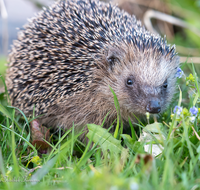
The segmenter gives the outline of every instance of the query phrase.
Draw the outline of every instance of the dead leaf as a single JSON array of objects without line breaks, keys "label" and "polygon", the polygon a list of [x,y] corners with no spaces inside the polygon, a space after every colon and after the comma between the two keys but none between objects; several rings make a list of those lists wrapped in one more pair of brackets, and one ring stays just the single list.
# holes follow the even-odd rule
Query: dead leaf
[{"label": "dead leaf", "polygon": [[41,154],[45,154],[47,153],[49,148],[50,148],[50,145],[46,142],[42,139],[44,139],[49,142],[50,140],[50,130],[45,127],[40,125],[39,121],[35,119],[35,120],[32,121],[30,127],[31,125],[31,133],[32,143]]}]

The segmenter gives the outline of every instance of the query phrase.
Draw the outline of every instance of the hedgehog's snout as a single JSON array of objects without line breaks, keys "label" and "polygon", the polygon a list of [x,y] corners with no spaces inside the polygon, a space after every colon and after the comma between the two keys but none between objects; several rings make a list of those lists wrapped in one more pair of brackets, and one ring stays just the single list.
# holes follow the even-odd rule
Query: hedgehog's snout
[{"label": "hedgehog's snout", "polygon": [[160,102],[157,100],[152,100],[151,102],[150,100],[146,107],[146,110],[147,112],[155,114],[160,112],[161,110]]}]

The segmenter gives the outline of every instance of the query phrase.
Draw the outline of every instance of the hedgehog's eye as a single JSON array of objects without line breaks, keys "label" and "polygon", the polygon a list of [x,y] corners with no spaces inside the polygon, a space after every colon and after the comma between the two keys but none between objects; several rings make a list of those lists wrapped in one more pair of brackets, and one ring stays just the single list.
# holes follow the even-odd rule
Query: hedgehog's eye
[{"label": "hedgehog's eye", "polygon": [[166,89],[168,85],[167,80],[163,83],[163,88]]},{"label": "hedgehog's eye", "polygon": [[133,84],[133,80],[131,79],[127,79],[126,85],[127,84],[128,86],[132,86]]}]

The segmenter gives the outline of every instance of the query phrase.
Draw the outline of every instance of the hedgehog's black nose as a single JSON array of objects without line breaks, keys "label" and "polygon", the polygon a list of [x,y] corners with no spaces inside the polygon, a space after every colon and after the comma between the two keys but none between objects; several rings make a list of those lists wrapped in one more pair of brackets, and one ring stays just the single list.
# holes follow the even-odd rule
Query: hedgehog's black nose
[{"label": "hedgehog's black nose", "polygon": [[146,111],[150,113],[159,113],[161,110],[160,102],[158,101],[152,100],[154,101],[150,101],[146,108]]}]

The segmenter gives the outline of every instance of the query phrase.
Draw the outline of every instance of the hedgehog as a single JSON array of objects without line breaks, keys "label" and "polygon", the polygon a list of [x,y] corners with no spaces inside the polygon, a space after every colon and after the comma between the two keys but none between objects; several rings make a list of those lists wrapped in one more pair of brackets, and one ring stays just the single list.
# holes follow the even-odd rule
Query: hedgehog
[{"label": "hedgehog", "polygon": [[176,72],[179,65],[179,58],[176,52],[175,47],[167,44],[166,38],[151,33],[136,19],[134,15],[130,15],[116,6],[111,4],[94,0],[68,0],[56,2],[47,9],[45,8],[29,21],[18,33],[18,39],[14,41],[9,57],[9,67],[7,71],[6,82],[12,105],[20,109],[28,116],[34,113],[38,118],[40,123],[48,127],[68,129],[74,125],[77,131],[81,130],[86,124],[91,123],[101,125],[105,117],[104,127],[108,128],[117,117],[118,112],[115,107],[112,88],[116,95],[119,103],[121,119],[125,124],[129,119],[133,122],[136,121],[135,117],[143,117],[147,111],[152,114],[158,114],[162,112],[169,106],[176,89]]}]

